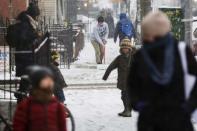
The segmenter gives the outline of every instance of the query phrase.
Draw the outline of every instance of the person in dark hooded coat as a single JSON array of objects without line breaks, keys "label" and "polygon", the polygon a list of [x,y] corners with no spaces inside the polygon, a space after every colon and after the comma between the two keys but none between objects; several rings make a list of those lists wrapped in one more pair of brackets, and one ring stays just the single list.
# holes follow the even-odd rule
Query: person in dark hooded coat
[{"label": "person in dark hooded coat", "polygon": [[55,84],[54,89],[54,94],[58,100],[62,103],[64,103],[66,99],[65,98],[64,92],[63,89],[67,87],[68,87],[68,86],[65,81],[63,76],[59,68],[58,69],[59,63],[59,58],[60,56],[58,52],[54,51],[51,54],[52,63],[49,66],[49,67],[53,73],[54,75]]},{"label": "person in dark hooded coat", "polygon": [[[27,10],[22,12],[18,15],[16,24],[12,25],[9,26],[8,29],[6,38],[10,47],[15,49],[15,59],[16,71],[16,75],[17,77],[21,77],[20,86],[18,91],[21,92],[28,92],[27,88],[29,83],[26,76],[26,68],[35,64],[33,53],[33,50],[38,47],[41,42],[47,37],[49,37],[49,32],[44,35],[41,34],[38,29],[38,24],[37,20],[39,15],[40,15],[40,11],[37,5],[30,3],[28,8]],[[15,97],[17,98],[19,104],[19,102],[25,97],[19,93],[15,93]]]},{"label": "person in dark hooded coat", "polygon": [[15,56],[16,72],[16,76],[20,77],[25,74],[25,68],[29,66],[34,64],[33,53],[31,53],[33,49],[37,47],[39,43],[40,42],[47,36],[41,36],[39,31],[38,28],[38,24],[37,19],[40,14],[40,11],[37,5],[30,3],[30,4],[27,10],[20,13],[17,18],[17,23],[8,27],[8,31],[7,38],[8,44],[16,50]]},{"label": "person in dark hooded coat", "polygon": [[[143,47],[134,55],[134,59],[131,66],[128,79],[128,85],[131,102],[133,109],[139,112],[138,125],[138,131],[194,131],[193,126],[190,120],[190,116],[197,106],[197,82],[196,82],[192,91],[189,99],[185,99],[184,73],[178,46],[179,46],[179,43],[170,32],[171,30],[171,25],[170,21],[167,16],[163,13],[158,11],[158,12],[148,14],[144,19],[142,23],[142,28]],[[188,66],[189,73],[197,77],[197,62],[188,46],[186,50],[186,55]]]},{"label": "person in dark hooded coat", "polygon": [[[115,30],[114,37],[114,41],[116,44],[118,36],[120,40],[119,40],[121,44],[121,42],[125,37],[128,37],[131,41],[132,36],[134,39],[135,35],[135,32],[134,27],[131,21],[128,19],[126,14],[125,13],[121,13],[120,16],[120,20],[117,24]],[[129,32],[129,34],[126,34],[124,31],[123,33],[122,26],[124,26],[124,24],[128,24],[129,26],[127,27],[130,27],[130,30],[128,31],[125,32]]]},{"label": "person in dark hooded coat", "polygon": [[131,63],[132,63],[134,52],[135,54],[135,48],[132,44],[130,40],[127,38],[126,38],[122,40],[120,47],[120,52],[121,54],[110,64],[105,73],[103,77],[103,80],[107,80],[107,79],[112,71],[116,69],[118,69],[118,79],[117,88],[121,90],[121,98],[123,102],[124,107],[124,111],[118,114],[119,116],[126,117],[130,117],[132,116],[131,111],[132,111],[131,104],[128,93],[127,79]]},{"label": "person in dark hooded coat", "polygon": [[106,19],[105,17],[105,22],[108,24],[109,28],[109,38],[113,38],[114,36],[115,25],[114,24],[114,18],[112,16],[111,12],[108,12],[107,15]]}]

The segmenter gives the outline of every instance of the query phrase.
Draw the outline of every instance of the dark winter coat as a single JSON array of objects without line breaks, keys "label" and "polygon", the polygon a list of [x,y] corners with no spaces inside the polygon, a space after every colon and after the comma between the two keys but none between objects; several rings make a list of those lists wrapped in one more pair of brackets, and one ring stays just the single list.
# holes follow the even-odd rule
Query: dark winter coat
[{"label": "dark winter coat", "polygon": [[122,55],[120,55],[110,64],[105,73],[103,77],[104,80],[108,80],[107,79],[111,72],[112,71],[117,68],[118,70],[118,79],[117,88],[119,88],[121,90],[127,90],[127,79],[130,67],[130,62],[131,64],[132,60],[133,53],[131,53],[127,55],[120,54]]},{"label": "dark winter coat", "polygon": [[109,38],[113,38],[114,34],[115,27],[114,22],[114,20],[112,16],[110,15],[109,15],[105,18],[105,22],[108,24],[109,30]]},{"label": "dark winter coat", "polygon": [[84,48],[85,42],[85,37],[83,32],[81,30],[76,37],[76,43],[75,41],[76,45],[74,46],[77,46],[77,50],[80,51]]},{"label": "dark winter coat", "polygon": [[[14,25],[11,25],[8,29],[8,33],[7,38],[8,44],[12,47],[14,47],[16,51],[32,51],[34,46],[35,42],[39,37],[36,29],[32,26],[31,21],[27,15],[27,13],[26,12],[22,12],[18,17],[17,19],[18,23]],[[24,75],[25,72],[24,71],[27,66],[34,64],[33,55],[32,53],[17,53],[15,54],[16,72],[16,76],[20,76]]]},{"label": "dark winter coat", "polygon": [[[184,76],[182,67],[181,60],[178,49],[178,43],[175,39],[174,50],[175,59],[174,64],[174,71],[171,82],[164,86],[162,86],[153,81],[151,78],[140,49],[134,56],[134,60],[133,60],[128,79],[128,85],[131,101],[132,99],[132,106],[138,111],[140,111],[140,115],[139,120],[141,130],[138,131],[147,131],[142,128],[144,125],[148,129],[153,125],[157,126],[161,126],[164,121],[163,125],[172,125],[171,122],[178,124],[176,120],[180,119],[183,121],[180,124],[188,123],[189,119],[189,114],[186,113],[191,113],[196,108],[197,104],[197,83],[196,83],[193,91],[188,101],[185,100],[184,85]],[[160,71],[163,66],[164,52],[165,48],[161,47],[156,47],[148,52],[152,60],[156,66]],[[189,48],[187,48],[187,55],[189,72],[197,77],[197,64]],[[182,129],[183,131],[187,131],[186,129]],[[170,130],[162,130],[165,131],[172,131]],[[189,121],[189,127],[191,124]]]},{"label": "dark winter coat", "polygon": [[42,104],[36,101],[31,97],[30,97],[21,102],[18,106],[16,110],[13,122],[13,131],[66,131],[66,119],[64,106],[58,102],[54,97],[49,104]]},{"label": "dark winter coat", "polygon": [[50,68],[52,71],[54,75],[55,86],[54,87],[54,93],[58,100],[62,102],[66,101],[65,100],[65,97],[63,93],[63,88],[67,87],[68,86],[65,81],[63,76],[59,68],[53,63],[51,65],[50,63]]},{"label": "dark winter coat", "polygon": [[[120,20],[117,24],[115,29],[114,38],[115,43],[116,42],[119,35],[120,42],[127,36],[120,30],[121,28],[121,20],[124,19],[128,19],[126,15],[127,14],[121,14],[120,19]],[[136,36],[135,35],[134,25],[133,27],[132,21],[131,24],[133,28],[133,34],[134,34],[132,37],[131,35],[129,39],[131,39],[131,38]]]}]

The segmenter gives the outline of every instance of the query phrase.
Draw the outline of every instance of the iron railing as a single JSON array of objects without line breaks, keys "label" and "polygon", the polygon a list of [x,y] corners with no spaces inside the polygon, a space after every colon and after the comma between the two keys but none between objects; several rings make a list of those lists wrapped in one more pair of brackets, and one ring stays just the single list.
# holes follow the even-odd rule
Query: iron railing
[{"label": "iron railing", "polygon": [[2,21],[4,22],[0,22],[0,99],[4,101],[7,101],[9,108],[8,107],[9,112],[5,117],[10,119],[11,120],[13,116],[13,106],[15,103],[16,99],[14,95],[17,91],[19,87],[20,79],[20,78],[15,76],[15,55],[18,53],[23,53],[25,56],[25,53],[33,53],[34,63],[34,64],[47,66],[47,65],[51,63],[51,51],[56,50],[54,51],[58,51],[61,55],[60,60],[60,67],[63,68],[70,68],[70,64],[72,60],[73,52],[72,43],[73,45],[72,32],[72,26],[64,27],[66,26],[61,25],[57,25],[53,20],[44,18],[39,22],[39,30],[43,33],[41,34],[45,34],[45,32],[49,32],[51,34],[50,39],[48,38],[44,39],[39,45],[39,46],[33,49],[29,52],[17,51],[12,47],[8,46],[8,45],[5,39],[7,34],[7,29],[10,24],[11,23],[7,20]]}]

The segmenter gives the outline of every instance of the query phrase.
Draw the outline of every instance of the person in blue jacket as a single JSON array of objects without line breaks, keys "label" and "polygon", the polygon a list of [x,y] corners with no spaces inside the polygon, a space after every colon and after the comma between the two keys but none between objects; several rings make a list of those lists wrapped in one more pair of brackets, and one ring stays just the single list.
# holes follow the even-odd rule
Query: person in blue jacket
[{"label": "person in blue jacket", "polygon": [[120,19],[116,26],[115,32],[114,35],[114,41],[116,44],[118,36],[120,40],[120,42],[126,37],[130,39],[130,41],[132,37],[135,37],[135,32],[134,27],[131,21],[131,19],[130,21],[125,13],[121,13],[120,15]]}]

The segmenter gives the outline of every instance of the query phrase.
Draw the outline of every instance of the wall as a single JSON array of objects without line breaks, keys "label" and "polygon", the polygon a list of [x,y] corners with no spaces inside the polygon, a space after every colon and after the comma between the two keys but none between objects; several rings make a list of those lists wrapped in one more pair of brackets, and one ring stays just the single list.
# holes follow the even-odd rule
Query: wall
[{"label": "wall", "polygon": [[7,18],[14,18],[22,11],[26,9],[27,5],[27,0],[12,0],[12,5],[13,6],[9,7],[10,5],[9,0],[0,0],[0,17]]},{"label": "wall", "polygon": [[57,0],[40,0],[39,2],[39,6],[41,10],[41,16],[44,16],[48,18],[50,17],[51,20],[55,20],[56,23],[57,15]]},{"label": "wall", "polygon": [[181,7],[181,0],[151,0],[153,1],[152,4],[153,8],[167,7],[173,7],[171,8],[176,7]]}]

